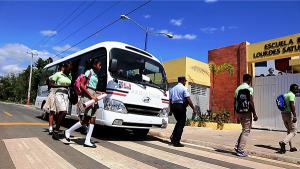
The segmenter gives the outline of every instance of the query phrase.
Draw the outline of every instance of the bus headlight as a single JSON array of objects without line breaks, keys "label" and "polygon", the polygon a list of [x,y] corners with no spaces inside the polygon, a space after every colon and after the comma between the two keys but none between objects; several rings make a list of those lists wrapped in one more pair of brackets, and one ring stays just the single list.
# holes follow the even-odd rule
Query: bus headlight
[{"label": "bus headlight", "polygon": [[159,115],[161,117],[168,117],[169,111],[170,111],[168,107],[161,109]]},{"label": "bus headlight", "polygon": [[109,99],[105,99],[104,104],[104,109],[106,110],[115,112],[120,113],[127,113],[127,110],[125,106],[122,102],[115,100],[111,99],[107,98]]}]

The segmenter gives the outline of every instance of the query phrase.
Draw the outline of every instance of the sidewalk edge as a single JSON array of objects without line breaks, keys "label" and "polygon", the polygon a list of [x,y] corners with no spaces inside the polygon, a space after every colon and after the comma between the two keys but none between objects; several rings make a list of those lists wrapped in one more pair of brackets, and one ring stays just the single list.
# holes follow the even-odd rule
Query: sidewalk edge
[{"label": "sidewalk edge", "polygon": [[[262,153],[257,152],[252,150],[248,150],[247,153],[254,156],[261,157],[269,159],[276,160],[289,163],[298,164],[299,166],[300,162],[300,158],[286,157],[281,157],[277,155]],[[212,143],[196,140],[186,139],[182,139],[182,142],[203,146],[226,151],[233,151],[233,148],[228,146],[219,145],[219,144]],[[150,136],[163,138],[165,139],[169,139],[169,136],[162,133],[163,132],[151,131],[150,129],[149,134]]]}]

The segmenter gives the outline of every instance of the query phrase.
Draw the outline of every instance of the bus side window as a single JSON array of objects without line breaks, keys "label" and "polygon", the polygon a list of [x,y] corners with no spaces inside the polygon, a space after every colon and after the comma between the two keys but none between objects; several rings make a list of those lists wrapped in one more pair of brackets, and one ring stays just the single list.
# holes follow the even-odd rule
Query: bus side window
[{"label": "bus side window", "polygon": [[45,70],[42,74],[41,80],[39,85],[41,86],[46,85],[46,82],[49,77],[55,73],[56,73],[57,68],[56,64],[55,66],[49,67],[46,69]]}]

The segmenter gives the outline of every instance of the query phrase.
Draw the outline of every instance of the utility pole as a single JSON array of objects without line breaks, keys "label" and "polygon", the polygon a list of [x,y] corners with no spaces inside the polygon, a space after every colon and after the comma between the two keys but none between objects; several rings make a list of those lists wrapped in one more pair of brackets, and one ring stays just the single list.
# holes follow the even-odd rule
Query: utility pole
[{"label": "utility pole", "polygon": [[29,83],[28,92],[27,99],[27,103],[25,104],[29,105],[30,103],[30,97],[31,87],[32,75],[32,71],[33,57],[35,54],[37,56],[39,54],[35,53],[34,54],[31,50],[31,52],[28,52],[26,53],[31,55],[31,61],[30,72]]}]

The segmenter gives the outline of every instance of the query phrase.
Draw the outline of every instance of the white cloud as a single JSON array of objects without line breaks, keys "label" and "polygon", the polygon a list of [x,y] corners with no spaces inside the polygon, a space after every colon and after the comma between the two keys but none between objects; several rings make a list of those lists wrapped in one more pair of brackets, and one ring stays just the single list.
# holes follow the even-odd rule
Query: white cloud
[{"label": "white cloud", "polygon": [[212,27],[207,27],[199,29],[204,33],[209,34],[216,33],[214,32],[218,31],[218,28]]},{"label": "white cloud", "polygon": [[43,30],[39,32],[44,36],[45,36],[49,37],[54,35],[57,34],[57,31],[51,30]]},{"label": "white cloud", "polygon": [[219,1],[217,0],[204,0],[204,2],[209,3],[213,3]]},{"label": "white cloud", "polygon": [[172,34],[173,36],[172,40],[173,39],[180,40],[184,39],[182,40],[195,40],[197,37],[197,35],[193,34],[174,34],[171,32],[165,29],[161,30],[158,32],[163,33]]},{"label": "white cloud", "polygon": [[151,18],[151,15],[148,14],[143,16],[145,17],[143,18],[147,19]]},{"label": "white cloud", "polygon": [[[75,47],[71,48],[71,45],[67,44],[63,46],[54,46],[53,49],[54,50],[58,52],[62,52],[66,50],[75,52],[81,50],[79,48]],[[72,49],[69,49],[70,48]]]},{"label": "white cloud", "polygon": [[222,27],[208,27],[200,28],[200,30],[204,33],[208,34],[212,34],[218,32],[225,32],[227,30],[239,29],[238,28],[237,26],[227,26],[229,27],[225,26],[220,26]]},{"label": "white cloud", "polygon": [[184,35],[178,34],[174,34],[173,40],[174,39],[180,39],[193,40],[197,38],[197,35],[193,34],[182,34]]},{"label": "white cloud", "polygon": [[4,65],[2,68],[2,72],[6,74],[14,73],[18,73],[25,69],[26,68],[23,68],[16,64],[12,64],[10,65]]},{"label": "white cloud", "polygon": [[171,19],[170,22],[172,25],[177,26],[181,26],[183,23],[183,19]]},{"label": "white cloud", "polygon": [[[27,46],[23,44],[17,43],[10,43],[2,46],[0,46],[0,74],[7,73],[10,68],[14,72],[20,71],[22,69],[26,67],[30,64],[31,57],[32,56],[26,53],[33,50]],[[43,51],[37,51],[33,52],[38,54],[39,55],[34,57],[34,61],[35,61],[39,58],[46,59],[50,57],[54,60],[59,59],[55,57],[54,56],[54,55],[45,50],[41,50]]]}]

